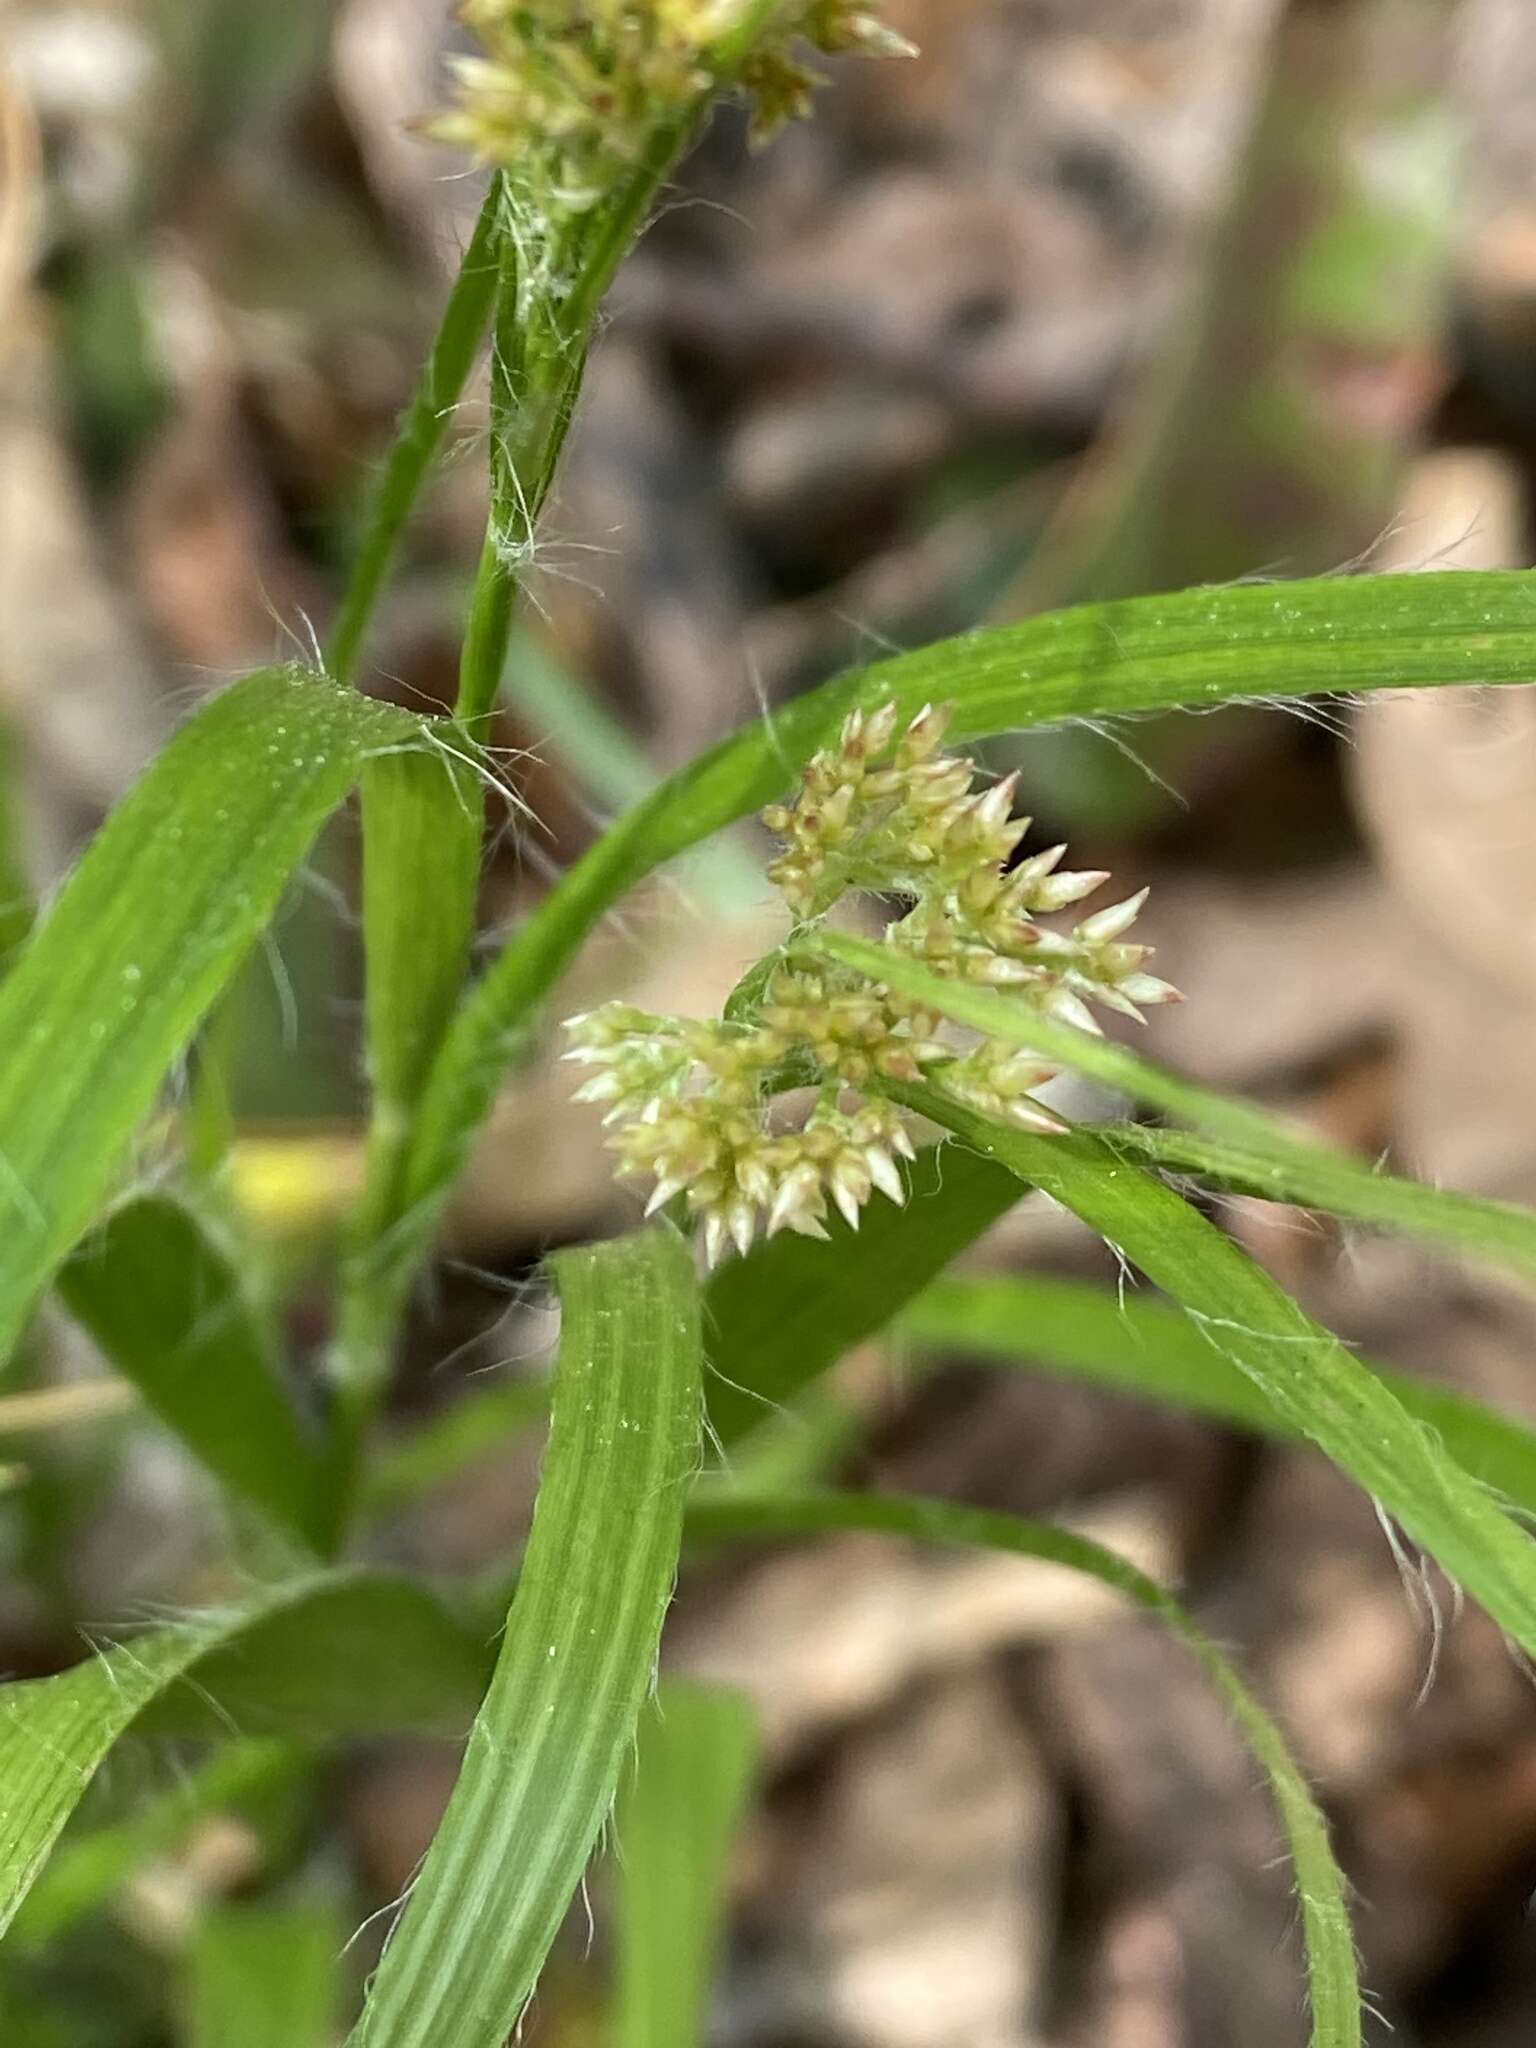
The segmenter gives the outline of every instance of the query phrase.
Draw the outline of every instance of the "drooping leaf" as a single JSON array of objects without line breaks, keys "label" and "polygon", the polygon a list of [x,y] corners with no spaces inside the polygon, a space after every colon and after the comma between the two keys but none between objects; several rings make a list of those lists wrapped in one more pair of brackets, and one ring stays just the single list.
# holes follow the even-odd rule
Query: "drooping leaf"
[{"label": "drooping leaf", "polygon": [[1432,1188],[1371,1167],[1287,1127],[1263,1110],[1187,1081],[1114,1043],[1045,1016],[995,991],[945,978],[898,951],[831,930],[806,940],[804,951],[854,968],[989,1035],[1025,1047],[1198,1127],[1199,1136],[1118,1128],[1103,1133],[1114,1146],[1270,1199],[1291,1202],[1422,1237],[1468,1256],[1494,1259],[1536,1279],[1536,1214],[1515,1205]]},{"label": "drooping leaf", "polygon": [[420,725],[412,715],[371,703],[297,667],[262,671],[215,698],[178,734],[104,826],[27,943],[0,993],[0,1242],[0,1357],[9,1351],[30,1305],[106,1197],[136,1127],[201,1018],[261,928],[326,815],[343,799],[366,754],[411,741]]},{"label": "drooping leaf", "polygon": [[1233,1667],[1172,1596],[1118,1555],[1071,1531],[939,1500],[853,1494],[809,1494],[700,1501],[689,1511],[689,1542],[795,1537],[850,1531],[875,1531],[927,1543],[998,1549],[1060,1565],[1108,1584],[1158,1619],[1190,1649],[1222,1696],[1267,1778],[1285,1830],[1295,1872],[1306,1940],[1314,2048],[1357,2048],[1362,2008],[1343,1882],[1329,1843],[1327,1826],[1278,1728]]},{"label": "drooping leaf", "polygon": [[1148,711],[1463,682],[1524,682],[1536,675],[1536,626],[1527,574],[1454,573],[1238,586],[1090,605],[968,635],[837,677],[725,741],[660,786],[583,857],[522,928],[459,1011],[430,1077],[401,1183],[392,1255],[407,1273],[430,1238],[440,1207],[531,1017],[587,934],[617,898],[659,865],[779,795],[850,710],[894,701],[910,715],[928,701],[955,702],[954,734],[963,739],[1072,720],[1125,717]]},{"label": "drooping leaf", "polygon": [[623,1784],[616,1817],[617,1957],[618,1991],[613,2048],[704,2048],[719,1933],[725,1909],[727,1865],[751,1782],[757,1749],[755,1715],[745,1697],[722,1689],[668,1679],[641,1718],[635,1761]]},{"label": "drooping leaf", "polygon": [[697,1463],[700,1413],[700,1350],[697,1288],[687,1247],[669,1228],[657,1229],[552,1260],[564,1312],[549,1445],[532,1527],[493,1680],[478,1716],[447,1812],[379,1968],[353,2039],[356,2048],[500,2048],[519,2020],[608,1812],[653,1672],[659,1634],[676,1571],[684,1489]]},{"label": "drooping leaf", "polygon": [[270,1333],[246,1296],[232,1262],[188,1209],[165,1195],[147,1195],[118,1207],[67,1261],[58,1279],[63,1300],[112,1363],[135,1385],[158,1417],[221,1482],[295,1534],[314,1551],[325,1552],[334,1541],[338,1500],[330,1458],[318,1425],[306,1428],[282,1379]]},{"label": "drooping leaf", "polygon": [[1536,1653],[1536,1544],[1374,1374],[1300,1308],[1268,1274],[1178,1194],[1086,1132],[1047,1138],[1001,1126],[952,1104],[931,1087],[892,1087],[887,1092],[949,1129],[1070,1209],[1178,1303],[1210,1343],[1255,1384],[1282,1420],[1351,1476],[1523,1646]]},{"label": "drooping leaf", "polygon": [[[892,1332],[906,1343],[1029,1366],[1294,1440],[1302,1434],[1269,1403],[1260,1388],[1180,1310],[1166,1302],[1039,1274],[955,1275],[934,1282],[896,1318]],[[1462,1469],[1524,1512],[1536,1516],[1536,1430],[1456,1392],[1373,1363],[1369,1368],[1412,1418],[1432,1430]]]},{"label": "drooping leaf", "polygon": [[115,1743],[129,1732],[210,1738],[284,1733],[314,1739],[333,1733],[463,1732],[483,1684],[486,1661],[480,1641],[460,1627],[431,1596],[407,1579],[341,1571],[288,1582],[231,1607],[123,1640],[56,1676],[0,1686],[0,1782],[6,1790],[0,1825],[0,1931],[7,1927],[66,1821]]}]

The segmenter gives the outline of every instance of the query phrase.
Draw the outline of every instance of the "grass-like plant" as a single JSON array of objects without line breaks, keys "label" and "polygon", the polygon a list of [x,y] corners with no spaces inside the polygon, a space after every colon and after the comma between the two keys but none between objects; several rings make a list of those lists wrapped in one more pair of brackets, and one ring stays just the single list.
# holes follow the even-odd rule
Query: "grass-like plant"
[{"label": "grass-like plant", "polygon": [[[641,1742],[620,1812],[628,1843],[615,2040],[687,2048],[702,2026],[713,1919],[709,1893],[750,1766],[751,1733],[734,1704],[681,1692],[660,1716],[645,1711],[682,1546],[849,1529],[1020,1553],[1104,1580],[1173,1629],[1220,1688],[1270,1781],[1296,1869],[1318,2048],[1358,2042],[1362,2009],[1343,1891],[1322,1818],[1275,1725],[1167,1590],[1076,1534],[946,1502],[799,1489],[745,1439],[871,1332],[1018,1356],[1315,1444],[1531,1654],[1536,1656],[1536,1440],[1505,1418],[1373,1369],[1319,1326],[1161,1174],[1330,1211],[1536,1275],[1536,1217],[1369,1169],[1109,1043],[1093,1017],[1172,998],[1128,933],[1141,901],[1085,908],[1104,876],[1066,871],[951,745],[1076,719],[1536,676],[1536,614],[1524,576],[1443,574],[1232,587],[1082,607],[960,637],[833,678],[655,786],[575,865],[478,976],[470,971],[486,762],[479,747],[603,294],[669,171],[721,95],[746,94],[761,134],[803,107],[814,80],[796,50],[897,47],[859,0],[464,0],[479,46],[432,131],[489,166],[487,195],[413,403],[383,470],[326,666],[256,673],[207,703],[107,822],[9,967],[0,1000],[0,1347],[15,1348],[50,1291],[224,1489],[270,1528],[260,1587],[146,1632],[0,1697],[0,1920],[26,1955],[72,1924],[188,1815],[290,1780],[319,1742],[381,1730],[470,1731],[458,1784],[355,2022],[358,2048],[497,2048],[515,2027]],[[505,1076],[545,1026],[562,973],[600,917],[660,865],[758,809],[779,837],[785,936],[714,1020],[662,1018],[616,1004],[573,1021],[570,1046],[659,1214],[624,1237],[549,1261],[563,1321],[538,1505],[508,1598],[427,1586],[368,1562],[377,1516],[534,1416],[544,1390],[473,1396],[439,1432],[386,1453],[377,1428],[400,1318],[460,1169]],[[370,1124],[366,1180],[344,1247],[323,1415],[299,1414],[254,1272],[217,1203],[217,1140],[162,1094],[326,818],[361,785]],[[391,710],[353,687],[398,539],[474,363],[490,342],[490,511],[451,719]],[[274,1914],[246,1927],[211,1921],[193,1957],[198,2012],[270,2010],[284,2040],[327,2038],[326,1944]],[[946,1279],[949,1263],[1029,1188],[1055,1196],[1163,1291],[1153,1308],[1053,1282]],[[131,1732],[173,1732],[208,1746],[179,1803],[55,1844],[113,1745]],[[1064,1069],[1108,1082],[1167,1121],[1073,1129],[1036,1091]],[[860,891],[907,904],[878,941],[837,925],[837,907]],[[648,1856],[695,1902],[686,1924],[647,1908]],[[690,1772],[707,1782],[694,1827],[664,1787]],[[703,1472],[704,1442],[742,1447],[725,1471]]]}]

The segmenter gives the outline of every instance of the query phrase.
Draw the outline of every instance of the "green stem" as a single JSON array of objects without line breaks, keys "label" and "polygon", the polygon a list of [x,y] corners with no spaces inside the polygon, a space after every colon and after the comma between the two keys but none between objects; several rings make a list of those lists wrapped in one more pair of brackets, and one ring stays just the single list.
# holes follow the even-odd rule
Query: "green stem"
[{"label": "green stem", "polygon": [[482,547],[461,656],[455,716],[468,735],[483,725],[495,705],[506,660],[517,594],[517,577],[490,530]]},{"label": "green stem", "polygon": [[407,518],[464,387],[490,321],[499,276],[493,248],[501,180],[498,174],[491,183],[417,388],[373,494],[357,559],[327,650],[328,671],[339,681],[351,681],[371,619]]},{"label": "green stem", "polygon": [[[466,628],[454,716],[468,735],[483,725],[499,693],[514,618],[521,560],[525,560],[572,420],[598,310],[619,265],[635,243],[662,183],[688,147],[719,95],[729,89],[781,5],[781,0],[752,0],[715,53],[708,84],[684,112],[654,129],[628,175],[598,216],[581,221],[568,292],[551,303],[529,305],[519,290],[515,244],[502,209],[514,203],[500,181],[494,182],[454,297],[468,291],[464,274],[475,270],[475,342],[494,319],[491,409],[492,504]],[[340,1426],[352,1464],[387,1385],[389,1354],[423,1246],[423,1233],[410,1228],[406,1163],[413,1149],[422,1089],[407,1103],[393,1105],[370,1133],[367,1188],[353,1227],[352,1250],[344,1272],[338,1348]],[[366,617],[405,509],[388,524],[381,513],[358,574],[373,578],[366,597],[347,607]],[[437,424],[442,387],[431,365],[416,407]],[[437,898],[423,909],[436,919],[473,917],[473,895],[461,903]],[[444,831],[477,831],[481,804],[472,798]],[[390,466],[406,472],[404,505],[416,488],[424,461],[410,470],[398,448]],[[341,642],[344,655],[355,655],[360,626]]]}]

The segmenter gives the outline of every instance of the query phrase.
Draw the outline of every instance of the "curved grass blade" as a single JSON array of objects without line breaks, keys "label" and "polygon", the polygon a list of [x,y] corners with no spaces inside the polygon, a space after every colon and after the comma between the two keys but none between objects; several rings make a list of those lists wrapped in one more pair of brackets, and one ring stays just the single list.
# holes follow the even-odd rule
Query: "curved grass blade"
[{"label": "curved grass blade", "polygon": [[1170,1188],[1085,1131],[1051,1138],[1006,1129],[947,1101],[932,1088],[888,1085],[885,1092],[955,1133],[1070,1209],[1181,1306],[1210,1345],[1255,1384],[1285,1424],[1324,1452],[1377,1502],[1530,1653],[1536,1653],[1536,1544],[1451,1457],[1438,1437],[1406,1413],[1393,1394],[1330,1333],[1312,1321],[1266,1272]]},{"label": "curved grass blade", "polygon": [[1032,1050],[1200,1128],[1197,1137],[1117,1126],[1102,1133],[1120,1149],[1273,1200],[1295,1203],[1434,1241],[1465,1256],[1495,1260],[1536,1281],[1536,1214],[1512,1204],[1435,1189],[1371,1167],[1293,1131],[1263,1110],[1186,1080],[1106,1039],[1049,1018],[994,991],[945,978],[893,949],[828,929],[808,938],[795,950],[849,966],[982,1032]]},{"label": "curved grass blade", "polygon": [[1022,1196],[1016,1177],[994,1164],[960,1150],[928,1147],[903,1171],[909,1195],[905,1205],[871,1202],[856,1238],[839,1216],[829,1220],[830,1245],[788,1233],[759,1244],[747,1257],[724,1264],[712,1277],[705,1296],[705,1349],[712,1366],[706,1393],[712,1435],[727,1447],[755,1428],[856,1344],[873,1334]]},{"label": "curved grass blade", "polygon": [[331,1573],[285,1583],[231,1608],[128,1639],[54,1677],[0,1686],[0,1781],[6,1793],[0,1824],[0,1932],[7,1928],[65,1823],[114,1744],[127,1733],[192,1735],[202,1739],[280,1732],[315,1738],[332,1733],[461,1732],[472,1713],[486,1667],[481,1645],[427,1593],[407,1579],[360,1573]]},{"label": "curved grass blade", "polygon": [[460,1010],[435,1062],[406,1162],[393,1247],[402,1289],[531,1016],[595,923],[618,897],[659,865],[777,796],[852,708],[892,701],[910,715],[928,701],[954,701],[956,738],[977,738],[1019,728],[1161,710],[1474,681],[1516,683],[1536,678],[1536,587],[1525,573],[1450,573],[1235,586],[1090,605],[968,635],[839,676],[726,740],[660,786],[591,849],[522,928]]},{"label": "curved grass blade", "polygon": [[550,1441],[530,1535],[494,1677],[476,1722],[448,1810],[384,1955],[352,2043],[365,2048],[499,2048],[515,2028],[608,1813],[653,1673],[660,1629],[676,1573],[684,1491],[698,1461],[700,1401],[698,1292],[688,1248],[666,1227],[553,1259],[565,1317],[556,1376]]},{"label": "curved grass blade", "polygon": [[750,1701],[737,1692],[669,1679],[641,1718],[635,1761],[621,1790],[616,1817],[617,1952],[618,1990],[613,2048],[703,2048],[726,1890],[728,1860],[751,1785],[757,1753],[756,1720]]},{"label": "curved grass blade", "polygon": [[282,1380],[271,1335],[244,1293],[237,1271],[188,1209],[164,1195],[136,1198],[113,1212],[62,1267],[58,1284],[65,1304],[113,1364],[137,1388],[156,1415],[222,1483],[323,1555],[335,1542],[338,1500],[331,1459],[318,1427],[306,1429]]},{"label": "curved grass blade", "polygon": [[997,1549],[1063,1566],[1108,1584],[1163,1623],[1191,1651],[1222,1696],[1267,1778],[1288,1840],[1302,1910],[1312,2008],[1312,2048],[1356,2048],[1361,2038],[1361,2000],[1343,1882],[1332,1852],[1325,1821],[1276,1724],[1228,1661],[1170,1594],[1118,1555],[1072,1532],[1005,1514],[928,1499],[852,1494],[805,1495],[702,1502],[689,1511],[689,1542],[794,1537],[849,1531],[875,1531],[927,1543]]},{"label": "curved grass blade", "polygon": [[421,729],[415,716],[364,700],[307,671],[291,667],[258,672],[211,701],[174,739],[99,832],[0,990],[0,1275],[0,1358],[9,1351],[32,1301],[100,1207],[130,1140],[177,1055],[264,924],[327,814],[344,798],[365,755],[408,741]]},{"label": "curved grass blade", "polygon": [[[893,1322],[893,1335],[925,1349],[950,1351],[1031,1367],[1296,1441],[1302,1435],[1266,1398],[1261,1389],[1208,1340],[1180,1309],[1165,1303],[1045,1275],[949,1275],[932,1284]],[[1463,1395],[1375,1363],[1362,1361],[1414,1419],[1432,1429],[1462,1469],[1524,1513],[1536,1516],[1536,1430]]]},{"label": "curved grass blade", "polygon": [[1536,1214],[1521,1205],[1434,1187],[1365,1164],[1331,1148],[1288,1133],[1285,1147],[1245,1144],[1204,1132],[1129,1124],[1104,1129],[1100,1134],[1119,1152],[1158,1168],[1195,1178],[1214,1190],[1302,1207],[1422,1240],[1480,1264],[1502,1267],[1529,1281],[1536,1279]]}]

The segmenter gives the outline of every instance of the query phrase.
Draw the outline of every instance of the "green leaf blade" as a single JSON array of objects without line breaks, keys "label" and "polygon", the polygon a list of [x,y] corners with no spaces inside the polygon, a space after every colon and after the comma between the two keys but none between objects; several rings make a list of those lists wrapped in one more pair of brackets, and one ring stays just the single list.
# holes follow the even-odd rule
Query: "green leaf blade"
[{"label": "green leaf blade", "polygon": [[306,1430],[282,1379],[271,1338],[243,1291],[238,1272],[189,1210],[169,1197],[149,1194],[115,1210],[62,1267],[59,1284],[64,1303],[118,1370],[138,1388],[156,1415],[221,1482],[323,1555],[335,1542],[339,1502],[332,1467],[318,1424]]},{"label": "green leaf blade", "polygon": [[1231,1099],[1161,1068],[1118,1044],[1041,1015],[1027,1004],[990,990],[943,977],[897,949],[826,929],[805,940],[799,950],[858,970],[986,1034],[1026,1048],[1198,1127],[1197,1135],[1118,1125],[1101,1133],[1116,1149],[1214,1180],[1224,1186],[1271,1200],[1291,1202],[1441,1243],[1459,1254],[1491,1259],[1536,1279],[1536,1214],[1515,1205],[1432,1188],[1371,1167],[1291,1129],[1258,1107]]},{"label": "green leaf blade", "polygon": [[658,1637],[676,1572],[684,1490],[698,1459],[701,1370],[697,1288],[688,1249],[673,1231],[657,1228],[594,1249],[558,1254],[553,1264],[565,1314],[543,1481],[495,1676],[481,1709],[447,1813],[382,1961],[353,2040],[356,2048],[499,2048],[518,2021],[608,1812],[654,1668]]},{"label": "green leaf blade", "polygon": [[324,819],[346,794],[366,753],[409,741],[420,729],[414,716],[363,700],[304,670],[260,671],[211,701],[171,743],[100,831],[0,990],[0,1038],[8,1052],[0,1077],[0,1357],[8,1351],[35,1296],[91,1220],[172,1063],[260,930]]},{"label": "green leaf blade", "polygon": [[731,1539],[796,1537],[853,1531],[878,1532],[922,1542],[996,1549],[1060,1565],[1106,1583],[1164,1624],[1192,1652],[1222,1696],[1266,1776],[1286,1833],[1296,1874],[1305,1932],[1312,2008],[1312,2048],[1359,2048],[1362,2006],[1343,1881],[1331,1848],[1326,1823],[1279,1729],[1234,1668],[1173,1597],[1120,1556],[1073,1532],[1009,1515],[932,1499],[856,1494],[808,1494],[702,1502],[689,1510],[689,1540],[712,1544]]},{"label": "green leaf blade", "polygon": [[485,1668],[480,1648],[429,1595],[408,1580],[344,1571],[286,1582],[233,1608],[132,1638],[53,1677],[0,1686],[0,1783],[6,1790],[0,1825],[0,1933],[9,1925],[60,1832],[115,1743],[129,1732],[223,1739],[237,1727],[240,1733],[458,1732],[470,1718]]},{"label": "green leaf blade", "polygon": [[1506,1515],[1489,1492],[1460,1469],[1436,1436],[1408,1415],[1391,1392],[1332,1335],[1318,1325],[1242,1250],[1168,1187],[1086,1132],[1047,1138],[1004,1128],[946,1101],[935,1089],[890,1085],[885,1092],[947,1128],[1071,1210],[1182,1306],[1208,1342],[1251,1380],[1285,1423],[1324,1452],[1375,1500],[1526,1649],[1536,1654],[1536,1543]]},{"label": "green leaf blade", "polygon": [[[1032,1274],[946,1276],[930,1286],[894,1320],[893,1333],[902,1343],[1009,1364],[1037,1367],[1058,1376],[1201,1414],[1218,1421],[1295,1441],[1307,1441],[1244,1373],[1206,1339],[1184,1313],[1170,1303],[1051,1276]],[[1536,1430],[1453,1390],[1362,1360],[1412,1417],[1434,1431],[1463,1470],[1524,1513],[1536,1516]]]}]

